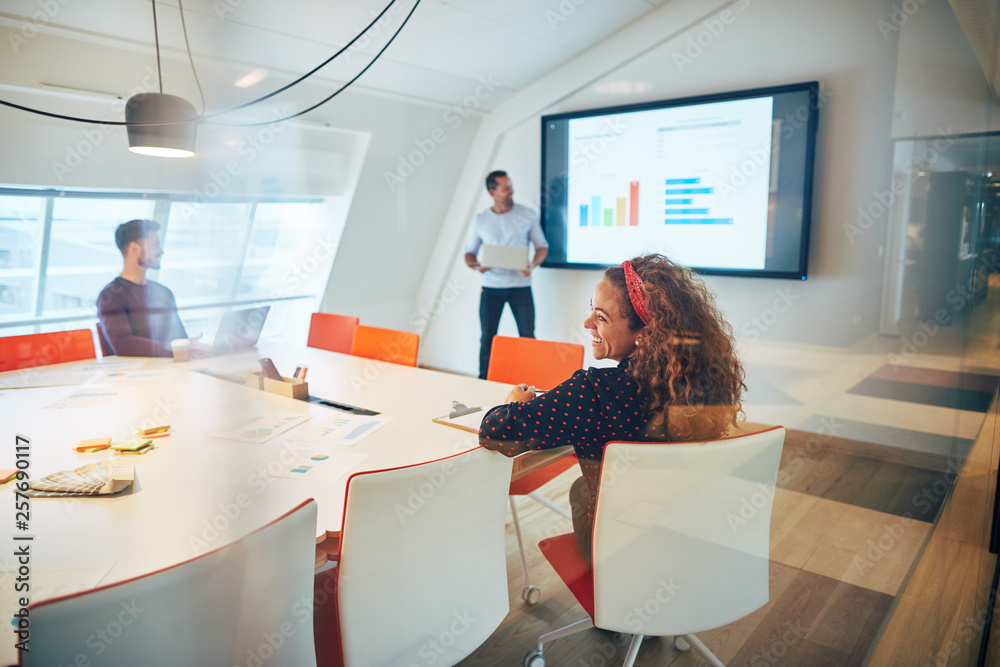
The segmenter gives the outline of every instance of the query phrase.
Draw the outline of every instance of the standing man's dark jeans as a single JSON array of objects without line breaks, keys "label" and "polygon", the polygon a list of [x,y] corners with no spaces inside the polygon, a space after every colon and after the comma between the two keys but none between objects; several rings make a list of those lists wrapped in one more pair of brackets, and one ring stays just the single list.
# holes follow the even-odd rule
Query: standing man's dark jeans
[{"label": "standing man's dark jeans", "polygon": [[486,379],[493,338],[497,333],[504,305],[509,303],[516,322],[520,337],[534,338],[534,307],[531,287],[521,287],[519,288],[482,288],[480,307],[480,315],[482,335],[480,357],[480,379]]}]

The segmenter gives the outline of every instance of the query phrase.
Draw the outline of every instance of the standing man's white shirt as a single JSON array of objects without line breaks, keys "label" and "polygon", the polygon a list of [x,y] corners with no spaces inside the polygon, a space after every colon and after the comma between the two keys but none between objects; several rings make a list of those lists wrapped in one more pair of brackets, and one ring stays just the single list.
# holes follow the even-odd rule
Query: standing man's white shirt
[{"label": "standing man's white shirt", "polygon": [[[490,245],[528,247],[530,242],[536,248],[547,248],[548,244],[542,232],[538,215],[532,209],[515,203],[510,211],[499,215],[489,208],[477,214],[471,225],[465,248],[465,253],[476,255],[482,245]],[[495,268],[482,274],[482,286],[489,288],[509,288],[530,286],[530,275],[525,276],[516,270]]]}]

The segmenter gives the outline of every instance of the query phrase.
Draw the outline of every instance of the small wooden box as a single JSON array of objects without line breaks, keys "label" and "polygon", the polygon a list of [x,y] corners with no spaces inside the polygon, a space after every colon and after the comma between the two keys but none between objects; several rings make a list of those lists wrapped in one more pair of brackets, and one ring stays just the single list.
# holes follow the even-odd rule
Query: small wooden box
[{"label": "small wooden box", "polygon": [[308,382],[299,379],[282,377],[280,381],[266,377],[260,372],[247,373],[245,381],[247,386],[260,389],[291,398],[302,400],[309,400]]}]

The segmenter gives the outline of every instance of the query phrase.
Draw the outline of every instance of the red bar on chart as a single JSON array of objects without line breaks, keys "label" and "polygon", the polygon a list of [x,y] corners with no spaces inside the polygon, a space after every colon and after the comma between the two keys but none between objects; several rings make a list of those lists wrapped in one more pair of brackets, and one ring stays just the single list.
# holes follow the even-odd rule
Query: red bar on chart
[{"label": "red bar on chart", "polygon": [[629,220],[629,226],[638,226],[639,194],[639,181],[630,181],[630,199],[629,203],[630,207]]}]

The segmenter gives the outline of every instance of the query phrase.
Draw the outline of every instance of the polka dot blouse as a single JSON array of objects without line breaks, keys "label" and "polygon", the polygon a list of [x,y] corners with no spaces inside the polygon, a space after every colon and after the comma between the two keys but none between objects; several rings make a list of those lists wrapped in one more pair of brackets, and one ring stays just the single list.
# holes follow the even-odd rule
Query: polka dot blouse
[{"label": "polka dot blouse", "polygon": [[651,440],[643,434],[650,415],[640,410],[640,393],[636,382],[626,374],[628,358],[615,367],[578,370],[570,378],[551,390],[526,403],[513,403],[496,406],[487,413],[480,428],[480,442],[483,447],[511,456],[530,450],[540,450],[572,445],[579,460],[601,461],[605,444],[611,441],[636,441]]}]

